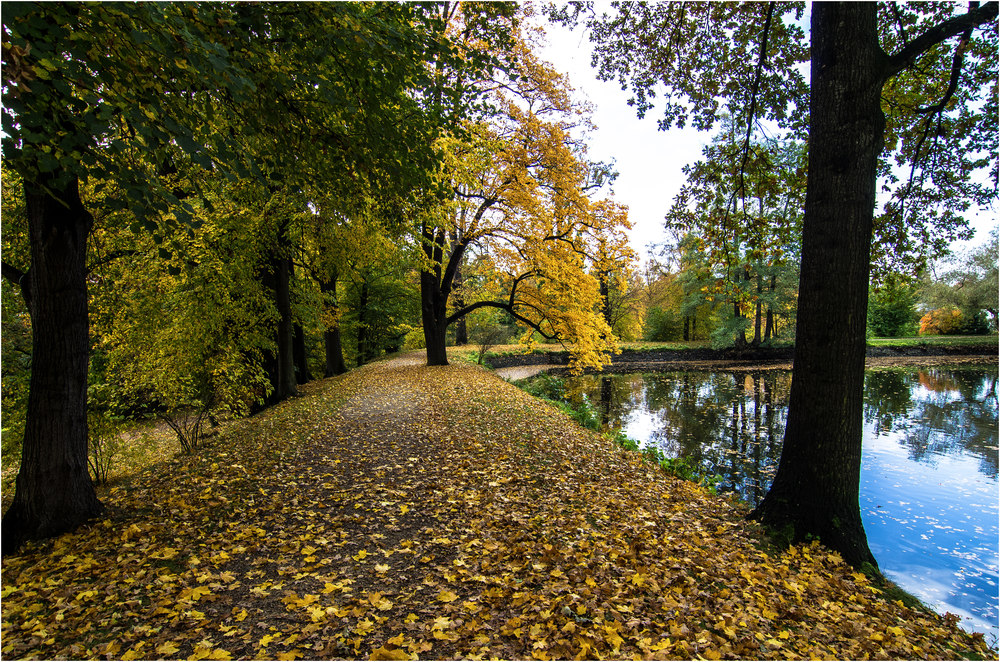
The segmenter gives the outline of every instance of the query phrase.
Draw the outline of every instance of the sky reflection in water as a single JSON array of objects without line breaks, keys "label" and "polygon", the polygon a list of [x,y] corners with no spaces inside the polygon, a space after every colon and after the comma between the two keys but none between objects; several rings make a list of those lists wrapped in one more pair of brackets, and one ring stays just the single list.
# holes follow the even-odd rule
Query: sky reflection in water
[{"label": "sky reflection in water", "polygon": [[[865,384],[865,434],[861,472],[861,510],[871,548],[886,575],[939,611],[958,614],[966,628],[983,632],[994,645],[998,637],[998,576],[1000,561],[1000,494],[998,490],[997,407],[997,366],[868,371]],[[779,459],[791,377],[788,371],[773,370],[758,372],[700,372],[587,376],[566,380],[576,398],[584,395],[600,409],[605,422],[623,429],[629,437],[660,448],[670,456],[688,456],[710,473],[722,476],[720,491],[736,492],[749,504],[759,503],[771,481]]]}]

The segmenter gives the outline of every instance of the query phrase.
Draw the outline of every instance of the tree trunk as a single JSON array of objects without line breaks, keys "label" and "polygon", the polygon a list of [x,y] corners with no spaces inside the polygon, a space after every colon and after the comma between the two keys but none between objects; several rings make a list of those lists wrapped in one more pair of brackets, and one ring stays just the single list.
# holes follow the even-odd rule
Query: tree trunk
[{"label": "tree trunk", "polygon": [[756,294],[754,332],[754,337],[752,343],[753,347],[759,347],[762,340],[762,304],[761,300],[762,288],[761,276],[758,272],[756,280]]},{"label": "tree trunk", "polygon": [[[735,336],[734,344],[737,349],[744,349],[747,345],[745,329],[741,327],[736,333]],[[734,299],[733,304],[733,315],[735,319],[742,320],[743,318],[741,307],[738,301]]]},{"label": "tree trunk", "polygon": [[[458,309],[463,308],[465,304],[462,287],[463,279],[462,275],[461,264],[456,267],[453,284],[454,292],[454,307]],[[461,346],[468,344],[468,334],[466,320],[462,317],[455,321],[455,346]]]},{"label": "tree trunk", "polygon": [[428,366],[448,365],[446,349],[447,315],[447,299],[441,291],[437,275],[433,272],[421,271],[421,303],[422,321],[426,347]]},{"label": "tree trunk", "polygon": [[877,41],[875,4],[871,3],[828,3],[813,4],[809,155],[793,377],[785,436],[778,470],[768,495],[751,515],[773,530],[791,530],[798,541],[810,534],[837,551],[853,566],[877,565],[867,543],[859,508],[859,485],[862,442],[865,329],[877,157],[883,145],[884,118],[880,106],[882,52]]},{"label": "tree trunk", "polygon": [[2,519],[2,553],[15,552],[24,540],[48,537],[69,531],[102,512],[88,470],[87,384],[88,380],[89,328],[86,274],[86,242],[94,220],[80,199],[77,180],[73,178],[60,188],[51,178],[40,185],[25,181],[24,189],[31,247],[30,279],[32,338],[32,369],[22,456],[12,504]]},{"label": "tree trunk", "polygon": [[375,357],[374,347],[374,343],[372,339],[371,326],[368,313],[369,287],[367,280],[362,280],[359,295],[357,332],[356,353],[356,364],[359,366],[369,362]]},{"label": "tree trunk", "polygon": [[688,315],[684,315],[683,322],[683,340],[686,341],[690,340],[689,334],[690,316]]},{"label": "tree trunk", "polygon": [[297,383],[302,384],[312,381],[312,377],[309,369],[303,325],[295,323],[294,326],[293,351],[296,377]]},{"label": "tree trunk", "polygon": [[[347,371],[343,356],[341,333],[340,333],[339,318],[335,327],[324,330],[325,360],[325,369],[324,376],[329,377],[346,373]],[[334,301],[334,307],[340,309],[336,299],[336,282],[337,278],[335,274],[330,281],[320,282],[320,289],[324,294],[329,293]]]},{"label": "tree trunk", "polygon": [[[774,318],[773,309],[769,303],[766,316],[764,339],[766,341],[772,338],[772,336],[776,336],[776,330],[774,326]],[[769,291],[773,296],[773,293],[776,288],[776,276],[772,274],[769,286]]]},{"label": "tree trunk", "polygon": [[599,292],[601,299],[601,308],[602,316],[609,328],[613,328],[612,313],[612,309],[610,299],[610,285],[607,271],[602,271],[598,273],[599,285]]}]

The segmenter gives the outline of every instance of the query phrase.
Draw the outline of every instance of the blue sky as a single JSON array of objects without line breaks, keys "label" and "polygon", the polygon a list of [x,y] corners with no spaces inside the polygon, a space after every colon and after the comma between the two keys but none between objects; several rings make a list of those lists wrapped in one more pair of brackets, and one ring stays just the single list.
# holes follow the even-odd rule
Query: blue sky
[{"label": "blue sky", "polygon": [[[621,90],[617,83],[597,80],[590,65],[591,49],[586,32],[580,28],[574,31],[546,22],[542,24],[549,42],[539,55],[569,77],[578,97],[593,104],[593,120],[597,128],[589,140],[591,158],[603,161],[614,160],[619,176],[613,187],[615,200],[628,206],[633,224],[631,244],[642,260],[650,255],[649,245],[664,242],[667,238],[663,226],[663,218],[684,181],[683,166],[700,159],[702,147],[709,142],[712,134],[689,128],[662,132],[657,129],[658,112],[653,109],[642,121],[636,117],[634,109],[626,104],[630,94]],[[980,209],[969,219],[977,235],[969,242],[958,242],[952,246],[954,252],[960,253],[985,241],[990,230],[997,225],[996,207],[989,209]]]}]

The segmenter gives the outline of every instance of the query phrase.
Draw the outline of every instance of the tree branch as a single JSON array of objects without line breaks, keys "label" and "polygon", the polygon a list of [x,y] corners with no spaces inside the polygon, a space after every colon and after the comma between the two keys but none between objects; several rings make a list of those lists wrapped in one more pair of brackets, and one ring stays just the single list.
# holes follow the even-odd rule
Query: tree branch
[{"label": "tree branch", "polygon": [[904,45],[899,52],[888,57],[885,67],[884,78],[887,80],[913,64],[916,58],[934,46],[950,38],[997,18],[998,12],[998,3],[994,1],[973,9],[963,15],[955,17],[934,26]]},{"label": "tree branch", "polygon": [[31,296],[30,279],[28,271],[22,271],[4,261],[0,262],[0,272],[2,272],[2,277],[19,287],[25,303],[30,311],[31,305]]}]

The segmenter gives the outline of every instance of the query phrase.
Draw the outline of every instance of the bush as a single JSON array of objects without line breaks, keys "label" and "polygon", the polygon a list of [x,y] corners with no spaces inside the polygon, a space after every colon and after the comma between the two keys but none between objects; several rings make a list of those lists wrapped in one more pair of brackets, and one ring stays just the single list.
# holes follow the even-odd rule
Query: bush
[{"label": "bush", "polygon": [[930,311],[920,319],[919,335],[951,335],[957,333],[962,324],[962,313],[956,308],[941,308]]},{"label": "bush", "polygon": [[917,330],[915,306],[917,298],[915,289],[905,284],[891,280],[881,288],[874,288],[870,291],[867,321],[869,335],[873,337],[890,338],[911,336]]},{"label": "bush", "polygon": [[107,483],[110,472],[122,449],[120,433],[120,422],[103,414],[94,412],[88,412],[88,426],[89,430],[88,447],[88,464],[93,481],[98,485]]},{"label": "bush", "polygon": [[532,396],[558,402],[564,401],[566,393],[565,382],[560,378],[543,373],[535,377],[518,382],[517,386]]},{"label": "bush", "polygon": [[651,307],[647,313],[643,337],[645,341],[664,342],[681,340],[683,336],[683,318],[677,310],[665,310],[659,307]]}]

